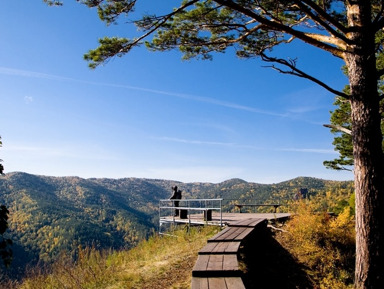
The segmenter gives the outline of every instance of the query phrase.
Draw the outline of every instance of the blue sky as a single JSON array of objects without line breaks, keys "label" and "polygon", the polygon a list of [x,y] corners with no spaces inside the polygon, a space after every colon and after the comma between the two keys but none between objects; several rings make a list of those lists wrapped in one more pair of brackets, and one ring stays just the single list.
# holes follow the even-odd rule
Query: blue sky
[{"label": "blue sky", "polygon": [[[155,53],[147,51],[144,47],[135,49],[125,57],[113,59],[95,70],[90,70],[82,57],[89,49],[97,47],[97,39],[104,36],[133,36],[136,32],[132,26],[122,25],[107,26],[98,19],[96,11],[67,0],[62,8],[48,7],[40,0],[1,0],[0,7],[0,133],[3,143],[0,155],[7,172],[18,171],[41,175],[120,178],[127,177],[159,178],[188,182],[197,181],[214,183],[234,178],[261,183],[274,183],[301,176],[308,176],[334,180],[353,179],[352,173],[328,170],[321,163],[337,156],[332,145],[333,135],[321,125],[329,122],[329,111],[333,109],[334,95],[308,81],[280,74],[264,65],[259,59],[239,60],[232,51],[215,56],[213,61],[182,61],[180,52]],[[338,89],[342,89],[347,81],[341,72],[341,61],[313,48],[309,49],[298,43],[274,51],[277,56],[298,57],[300,67]],[[148,11],[154,4],[145,0],[139,10]]]}]

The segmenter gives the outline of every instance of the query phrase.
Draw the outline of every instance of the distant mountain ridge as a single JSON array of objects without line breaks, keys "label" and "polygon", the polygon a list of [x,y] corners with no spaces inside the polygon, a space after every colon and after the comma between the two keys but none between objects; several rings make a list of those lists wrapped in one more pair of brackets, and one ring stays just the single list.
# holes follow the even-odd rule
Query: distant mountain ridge
[{"label": "distant mountain ridge", "polygon": [[130,248],[157,229],[158,221],[158,205],[160,199],[168,199],[171,194],[171,187],[177,185],[183,192],[183,198],[222,198],[228,200],[224,209],[233,210],[233,202],[229,200],[266,202],[279,201],[293,198],[299,188],[306,187],[311,195],[330,186],[337,186],[346,187],[351,186],[351,182],[330,181],[307,177],[300,177],[280,183],[267,185],[247,182],[240,179],[231,179],[217,184],[200,182],[186,183],[169,180],[137,178],[127,178],[115,179],[103,178],[57,177],[34,175],[21,172],[12,172],[0,178],[0,204],[6,204],[10,211],[10,236],[14,242],[15,260],[14,267],[23,267],[24,263],[42,261],[49,262],[63,251],[73,251],[79,246],[95,246],[101,249],[114,248],[112,249]]}]

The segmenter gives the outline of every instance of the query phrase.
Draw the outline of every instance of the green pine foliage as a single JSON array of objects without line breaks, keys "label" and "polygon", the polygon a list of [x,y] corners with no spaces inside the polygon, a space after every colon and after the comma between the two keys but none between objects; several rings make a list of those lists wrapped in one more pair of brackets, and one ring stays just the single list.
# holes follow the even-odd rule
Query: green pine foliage
[{"label": "green pine foliage", "polygon": [[[352,136],[349,134],[341,132],[334,128],[330,130],[335,136],[333,141],[334,149],[339,152],[339,157],[333,160],[323,162],[324,166],[331,169],[340,170],[350,170],[353,165],[353,157]],[[331,124],[345,128],[351,130],[351,108],[348,100],[341,97],[336,97],[334,104],[337,108],[331,113]],[[348,89],[345,90],[348,91]]]},{"label": "green pine foliage", "polygon": [[[332,127],[331,132],[335,135],[332,143],[334,146],[334,150],[338,152],[339,156],[332,160],[327,160],[323,162],[324,166],[330,169],[339,170],[346,170],[351,171],[353,167],[354,161],[353,154],[352,135],[344,132],[340,130],[340,127],[352,131],[351,118],[351,108],[349,100],[340,96],[336,96],[334,104],[336,108],[332,111],[330,111],[331,116],[330,120]],[[381,129],[384,133],[384,100],[380,100],[381,125]],[[378,65],[382,70],[384,63],[384,56],[381,52],[378,56]],[[384,90],[384,85],[383,80],[379,80],[379,94],[382,95]],[[345,85],[344,92],[348,96],[350,93],[349,85]],[[383,141],[383,149],[384,147],[384,139]],[[379,34],[382,38],[382,33]]]}]

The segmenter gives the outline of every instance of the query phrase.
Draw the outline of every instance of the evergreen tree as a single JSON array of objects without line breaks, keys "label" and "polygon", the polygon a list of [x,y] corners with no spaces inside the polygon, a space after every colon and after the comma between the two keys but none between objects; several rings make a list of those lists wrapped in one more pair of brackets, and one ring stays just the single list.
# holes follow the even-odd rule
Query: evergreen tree
[{"label": "evergreen tree", "polygon": [[[322,162],[326,167],[330,169],[341,170],[345,170],[352,171],[354,162],[353,157],[353,149],[351,131],[351,109],[349,101],[347,99],[340,97],[336,97],[334,104],[337,108],[335,110],[330,112],[331,113],[330,124],[326,124],[323,126],[331,128],[331,132],[335,135],[333,143],[335,151],[339,152],[339,156],[333,160]],[[381,126],[381,130],[384,131],[384,101],[380,101]],[[348,91],[348,85],[345,90]],[[383,142],[383,150],[384,148],[384,140]]]},{"label": "evergreen tree", "polygon": [[[352,170],[353,164],[353,149],[351,131],[351,109],[350,104],[348,100],[342,97],[336,97],[334,104],[337,108],[333,111],[331,111],[330,125],[323,125],[330,128],[331,128],[331,132],[335,135],[333,143],[335,151],[339,152],[339,157],[333,160],[329,161],[324,161],[323,164],[328,168],[338,170]],[[348,85],[344,91],[348,92]]]},{"label": "evergreen tree", "polygon": [[[8,227],[8,221],[7,223],[9,211],[5,205],[1,205],[0,208],[0,256],[3,261],[4,265],[6,266],[10,265],[12,257],[12,251],[10,248],[11,244],[12,246],[12,242],[10,239],[6,239],[4,235]],[[3,175],[4,168],[2,164],[0,163],[0,175]],[[0,138],[0,147],[2,146],[1,137]],[[1,163],[2,160],[0,160]]]}]

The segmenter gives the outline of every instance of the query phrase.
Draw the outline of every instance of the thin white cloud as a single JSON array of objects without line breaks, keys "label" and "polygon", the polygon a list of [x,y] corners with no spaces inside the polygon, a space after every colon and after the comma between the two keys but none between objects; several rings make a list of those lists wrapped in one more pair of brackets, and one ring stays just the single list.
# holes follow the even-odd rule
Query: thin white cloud
[{"label": "thin white cloud", "polygon": [[209,141],[193,140],[189,140],[177,138],[167,137],[160,137],[162,138],[157,138],[160,140],[174,142],[189,144],[202,145],[208,145],[227,146],[234,146],[237,145],[233,143],[217,142]]},{"label": "thin white cloud", "polygon": [[15,157],[21,155],[27,157],[36,159],[53,158],[59,158],[85,160],[83,159],[96,160],[119,160],[120,158],[102,150],[96,147],[92,148],[89,146],[80,147],[74,146],[38,146],[18,145],[8,144],[2,148],[4,155],[16,154]]},{"label": "thin white cloud", "polygon": [[305,148],[282,148],[278,149],[275,149],[279,151],[296,152],[310,153],[325,154],[339,154],[335,151],[330,149],[323,149]]},{"label": "thin white cloud", "polygon": [[324,108],[317,106],[303,106],[299,107],[299,106],[297,107],[288,109],[289,113],[298,114],[311,113],[309,112],[317,111]]},{"label": "thin white cloud", "polygon": [[169,137],[162,137],[157,139],[160,140],[187,144],[198,145],[221,146],[224,146],[245,149],[259,150],[268,151],[272,151],[293,152],[312,153],[321,154],[337,154],[337,152],[333,150],[329,149],[307,148],[264,148],[251,145],[247,145],[227,142],[201,141],[202,140],[191,140]]},{"label": "thin white cloud", "polygon": [[0,74],[17,76],[33,78],[46,79],[52,80],[69,81],[75,81],[75,79],[71,78],[70,78],[48,74],[36,72],[16,69],[4,67],[0,67]]},{"label": "thin white cloud", "polygon": [[181,143],[195,145],[200,145],[219,146],[228,147],[240,149],[264,150],[268,150],[266,149],[251,145],[244,145],[235,143],[227,142],[204,141],[200,140],[190,140],[177,138],[169,137],[162,137],[157,139],[159,139],[160,140]]},{"label": "thin white cloud", "polygon": [[33,97],[29,96],[25,96],[24,98],[24,102],[27,104],[29,104],[33,102]]},{"label": "thin white cloud", "polygon": [[218,106],[226,107],[232,109],[245,111],[253,113],[262,114],[273,116],[282,117],[288,117],[288,114],[283,114],[251,107],[229,102],[223,101],[213,98],[186,94],[168,91],[159,90],[127,85],[87,81],[66,77],[30,71],[16,69],[4,67],[0,67],[0,74],[43,79],[53,80],[60,81],[68,81],[81,83],[93,85],[123,88],[140,91],[148,92],[156,94],[165,95],[180,98],[193,100],[193,101],[206,103]]}]

